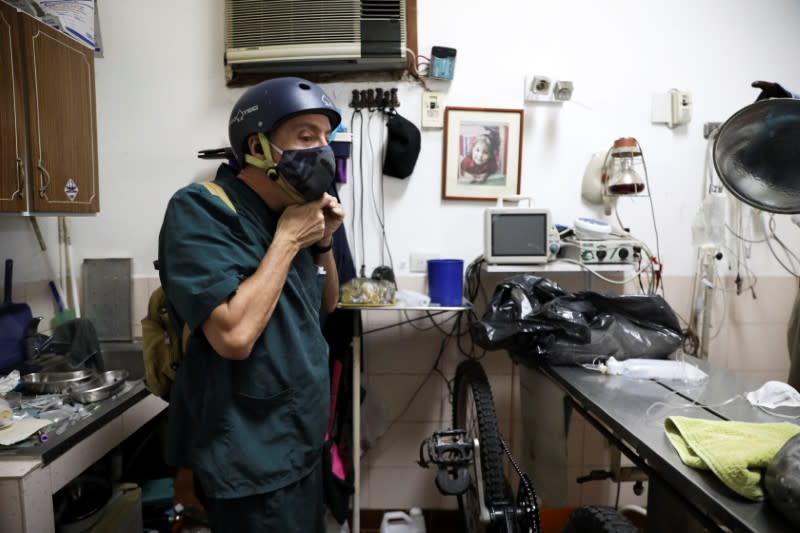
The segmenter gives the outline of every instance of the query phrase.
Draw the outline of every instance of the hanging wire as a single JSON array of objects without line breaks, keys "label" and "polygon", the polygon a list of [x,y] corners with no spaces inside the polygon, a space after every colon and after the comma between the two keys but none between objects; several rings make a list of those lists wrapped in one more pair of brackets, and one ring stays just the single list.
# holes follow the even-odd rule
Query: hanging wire
[{"label": "hanging wire", "polygon": [[363,116],[360,122],[359,147],[359,174],[360,178],[359,189],[359,203],[358,214],[360,230],[359,241],[360,246],[361,258],[359,273],[359,277],[363,278],[366,277],[365,268],[365,243],[364,220],[364,188],[365,182],[363,168],[363,158],[364,148],[363,144],[364,128]]},{"label": "hanging wire", "polygon": [[[386,234],[385,219],[385,199],[382,172],[379,173],[378,186],[378,196],[376,199],[375,186],[375,181],[373,175],[375,165],[374,158],[374,148],[372,142],[372,132],[371,121],[373,116],[371,113],[368,123],[368,130],[370,134],[368,139],[372,163],[370,166],[370,194],[373,206],[379,226],[379,237],[381,241],[380,248],[380,260],[382,265],[386,265],[385,261],[384,252],[388,255],[389,261],[389,266],[394,269],[393,259]],[[384,152],[385,148],[384,138],[385,124],[385,111],[381,111],[380,115],[381,119],[380,140],[381,156],[377,163],[380,167],[385,156]]]},{"label": "hanging wire", "polygon": [[[774,214],[770,214],[767,227],[769,232],[767,241],[766,242],[769,249],[773,256],[783,269],[796,278],[800,277],[796,271],[794,261],[800,262],[800,260],[796,254],[789,249],[777,235],[775,232],[776,223],[774,218]],[[779,244],[783,250],[789,263],[789,267],[784,263],[772,247],[771,240],[773,240]]]},{"label": "hanging wire", "polygon": [[656,290],[661,284],[662,296],[664,292],[663,283],[663,263],[661,263],[660,240],[657,226],[653,200],[653,196],[646,163],[643,151],[637,140],[636,143],[640,153],[644,172],[644,178],[649,192],[647,196],[648,196],[656,243],[656,254],[659,270],[653,274],[656,276]]},{"label": "hanging wire", "polygon": [[381,152],[381,156],[379,164],[381,165],[381,178],[379,182],[380,200],[381,224],[381,233],[383,242],[389,261],[389,265],[394,271],[394,265],[391,250],[386,233],[385,220],[385,198],[384,183],[382,171],[382,165],[385,160],[386,154],[386,142],[385,138],[386,128],[386,124],[382,123],[380,140]]},{"label": "hanging wire", "polygon": [[[379,238],[381,238],[381,233],[380,229],[383,225],[382,215],[379,209],[375,194],[375,188],[374,171],[375,163],[374,148],[372,138],[372,120],[376,115],[376,111],[370,111],[367,123],[367,136],[369,152],[368,164],[369,172],[368,176],[369,190],[369,198],[371,201],[379,227]],[[380,264],[384,265],[384,253],[383,244],[381,241],[380,252]]]},{"label": "hanging wire", "polygon": [[[358,237],[356,231],[356,222],[358,215],[356,200],[356,185],[358,180],[356,177],[356,171],[357,167],[354,163],[352,171],[352,182],[351,191],[353,215],[350,218],[352,244],[353,248],[353,256],[356,264],[358,264]],[[351,116],[350,125],[351,136],[353,134],[353,143],[358,140],[359,148],[362,142],[360,136],[355,136],[354,123],[357,115],[361,124],[363,124],[363,116],[360,108],[355,108]],[[352,152],[355,153],[355,148]]]},{"label": "hanging wire", "polygon": [[424,65],[428,65],[430,61],[427,57],[421,55],[418,57],[416,53],[409,48],[405,48],[406,52],[411,56],[407,61],[407,70],[410,76],[416,80],[426,91],[429,90],[424,80],[420,74],[419,69],[422,59],[426,60],[426,63],[421,63]]},{"label": "hanging wire", "polygon": [[[433,364],[409,398],[399,413],[389,422],[379,440],[404,416],[432,375],[436,374],[443,380],[448,390],[448,400],[452,405],[454,377],[449,379],[440,367],[441,361],[451,340],[455,338],[460,352],[468,357],[480,359],[471,352],[464,352],[459,342],[460,337],[464,336],[468,329],[462,330],[462,322],[465,311],[454,313],[450,311],[442,311],[440,312],[427,312],[425,316],[410,319],[386,326],[363,332],[363,335],[419,320],[429,319],[443,334],[438,353]],[[442,313],[453,313],[456,318],[449,332],[438,327],[451,320],[451,317],[442,322],[437,322],[432,318]]]}]

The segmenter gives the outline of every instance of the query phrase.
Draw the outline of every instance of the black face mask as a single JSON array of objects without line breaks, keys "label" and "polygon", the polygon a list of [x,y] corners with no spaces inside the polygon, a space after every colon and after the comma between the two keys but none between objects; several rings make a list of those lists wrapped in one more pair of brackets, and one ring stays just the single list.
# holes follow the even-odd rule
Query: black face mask
[{"label": "black face mask", "polygon": [[320,198],[329,188],[335,179],[335,158],[332,148],[327,145],[313,148],[281,151],[281,149],[273,145],[276,150],[282,154],[281,160],[277,163],[276,168],[279,174],[284,177],[289,184],[300,193],[306,201],[314,201]]},{"label": "black face mask", "polygon": [[[328,190],[335,178],[335,159],[332,149],[327,145],[313,148],[292,150],[283,150],[275,145],[271,145],[263,133],[258,133],[259,138],[265,157],[264,161],[246,153],[245,159],[248,163],[265,170],[266,174],[275,181],[295,203],[300,204],[317,200]],[[272,160],[270,146],[276,149],[282,156],[280,161],[276,165]]]}]

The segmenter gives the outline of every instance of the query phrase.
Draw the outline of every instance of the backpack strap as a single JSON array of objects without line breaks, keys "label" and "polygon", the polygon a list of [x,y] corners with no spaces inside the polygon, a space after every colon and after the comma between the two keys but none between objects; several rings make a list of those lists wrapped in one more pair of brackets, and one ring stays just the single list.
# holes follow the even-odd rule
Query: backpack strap
[{"label": "backpack strap", "polygon": [[235,214],[236,210],[232,202],[222,186],[215,182],[211,181],[209,182],[202,182],[202,184],[212,195],[216,196],[222,200]]}]

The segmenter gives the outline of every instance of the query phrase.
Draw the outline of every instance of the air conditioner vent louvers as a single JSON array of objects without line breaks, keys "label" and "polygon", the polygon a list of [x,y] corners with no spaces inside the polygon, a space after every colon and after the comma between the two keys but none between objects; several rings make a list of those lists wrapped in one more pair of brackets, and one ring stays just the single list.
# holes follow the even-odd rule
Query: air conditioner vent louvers
[{"label": "air conditioner vent louvers", "polygon": [[265,72],[273,72],[280,68],[284,72],[291,72],[293,68],[314,69],[320,72],[345,69],[358,70],[358,65],[369,63],[370,69],[389,68],[404,68],[406,43],[405,0],[225,0],[225,62],[234,69],[251,72],[261,69]]},{"label": "air conditioner vent louvers", "polygon": [[246,48],[263,46],[320,43],[341,43],[358,42],[360,38],[360,26],[358,22],[359,4],[358,0],[305,0],[273,1],[234,0],[227,3],[226,11],[226,48]]},{"label": "air conditioner vent louvers", "polygon": [[365,0],[361,2],[361,13],[363,19],[380,18],[389,18],[400,19],[401,15],[401,10],[400,5],[397,1],[381,0]]}]

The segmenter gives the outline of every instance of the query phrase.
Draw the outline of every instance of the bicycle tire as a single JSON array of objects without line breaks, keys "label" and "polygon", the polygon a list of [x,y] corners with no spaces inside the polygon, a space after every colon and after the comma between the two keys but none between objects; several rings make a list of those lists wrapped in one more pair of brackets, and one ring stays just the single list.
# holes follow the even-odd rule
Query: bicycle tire
[{"label": "bicycle tire", "polygon": [[562,533],[638,533],[638,528],[618,511],[611,507],[595,505],[578,508],[571,514]]},{"label": "bicycle tire", "polygon": [[[468,439],[478,438],[480,443],[480,457],[474,460],[480,460],[483,479],[484,498],[487,505],[508,498],[510,487],[503,473],[502,449],[495,408],[490,386],[486,375],[480,363],[474,360],[466,360],[459,364],[456,371],[454,383],[453,412],[453,427],[466,430]],[[479,521],[479,506],[477,489],[474,485],[475,477],[473,473],[470,486],[464,494],[457,497],[460,511],[465,523],[465,530],[471,533],[491,531],[482,527]]]}]

